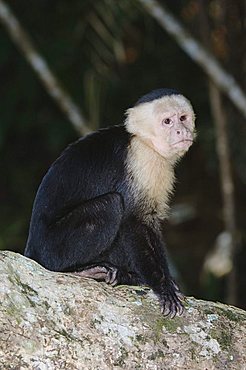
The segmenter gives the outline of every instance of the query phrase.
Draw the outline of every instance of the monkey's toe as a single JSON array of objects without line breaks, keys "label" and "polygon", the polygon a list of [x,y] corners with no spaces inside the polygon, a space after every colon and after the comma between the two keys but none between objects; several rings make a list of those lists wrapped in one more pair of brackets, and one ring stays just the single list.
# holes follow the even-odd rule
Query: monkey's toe
[{"label": "monkey's toe", "polygon": [[108,268],[107,274],[105,278],[105,282],[108,284],[112,285],[113,286],[117,285],[118,282],[117,277],[118,269],[114,267],[109,267],[111,268]]}]

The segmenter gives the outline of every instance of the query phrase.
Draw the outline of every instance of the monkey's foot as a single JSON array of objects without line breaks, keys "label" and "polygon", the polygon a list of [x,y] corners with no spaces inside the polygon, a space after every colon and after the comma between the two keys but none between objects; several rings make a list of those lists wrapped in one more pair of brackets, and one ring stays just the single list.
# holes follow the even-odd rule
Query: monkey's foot
[{"label": "monkey's foot", "polygon": [[118,269],[114,267],[110,266],[92,266],[94,267],[89,267],[83,270],[78,272],[74,272],[75,275],[88,278],[91,278],[98,281],[104,281],[108,284],[115,286],[117,283],[117,275]]},{"label": "monkey's foot", "polygon": [[184,308],[182,301],[184,301],[184,296],[180,291],[177,285],[172,281],[168,282],[166,282],[161,295],[160,296],[161,311],[164,316],[169,316],[173,318],[177,315],[182,315]]}]

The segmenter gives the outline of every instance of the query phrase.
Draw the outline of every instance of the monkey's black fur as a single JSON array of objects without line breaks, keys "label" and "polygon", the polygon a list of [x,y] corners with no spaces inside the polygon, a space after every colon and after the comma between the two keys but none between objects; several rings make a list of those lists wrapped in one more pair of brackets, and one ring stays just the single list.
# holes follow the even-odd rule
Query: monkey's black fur
[{"label": "monkey's black fur", "polygon": [[135,106],[139,105],[140,104],[150,102],[161,98],[165,96],[176,95],[180,95],[180,94],[176,89],[164,88],[159,88],[161,89],[156,89],[147,94],[143,96],[136,102]]},{"label": "monkey's black fur", "polygon": [[146,222],[130,192],[126,170],[127,152],[131,137],[124,126],[115,126],[108,129],[103,129],[82,138],[68,147],[54,163],[44,178],[38,190],[34,204],[25,255],[37,261],[49,270],[66,272],[83,271],[89,271],[97,277],[94,268],[106,271],[104,280],[119,284],[141,284],[150,286],[160,298],[163,313],[174,315],[178,312],[182,312],[182,305],[179,299],[179,292],[170,275],[166,260],[161,232]]}]

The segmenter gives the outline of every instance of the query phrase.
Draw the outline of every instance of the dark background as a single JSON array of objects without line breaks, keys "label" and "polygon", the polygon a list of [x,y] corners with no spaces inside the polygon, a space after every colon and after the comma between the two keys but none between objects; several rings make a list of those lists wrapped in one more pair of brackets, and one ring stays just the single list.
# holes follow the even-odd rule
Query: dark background
[{"label": "dark background", "polygon": [[[223,220],[223,200],[221,188],[218,156],[216,150],[216,135],[208,91],[208,79],[204,71],[186,55],[176,43],[147,13],[138,1],[89,0],[35,0],[8,0],[7,3],[26,30],[35,45],[63,86],[78,105],[93,129],[120,123],[124,120],[124,111],[145,93],[158,87],[171,87],[179,90],[192,101],[197,117],[198,140],[177,168],[176,192],[172,202],[173,212],[169,221],[165,225],[166,240],[171,258],[187,294],[203,298],[226,301],[227,275],[219,278],[204,269],[204,263],[209,251],[213,250],[217,238],[225,228]],[[26,241],[33,200],[40,181],[50,165],[67,145],[78,138],[78,134],[66,116],[52,99],[32,69],[0,23],[0,100],[0,248],[22,252]],[[159,1],[168,7],[193,35],[209,48],[213,54],[235,78],[243,90],[246,86],[245,17],[245,1],[170,1]],[[246,121],[238,110],[223,96],[223,105],[228,125],[229,145],[235,190],[236,220],[239,239],[233,267],[236,271],[237,298],[236,305],[246,308],[245,248],[246,174]]]}]

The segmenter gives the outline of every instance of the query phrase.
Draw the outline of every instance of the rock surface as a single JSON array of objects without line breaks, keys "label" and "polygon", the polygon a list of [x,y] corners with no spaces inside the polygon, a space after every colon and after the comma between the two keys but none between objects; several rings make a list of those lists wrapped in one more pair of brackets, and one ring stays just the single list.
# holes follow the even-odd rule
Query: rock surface
[{"label": "rock surface", "polygon": [[72,275],[47,271],[36,263],[18,254],[11,252],[0,252],[0,272],[1,276],[0,297],[0,369],[35,369],[39,370],[54,369],[96,370],[111,369],[196,370],[230,369],[246,370],[246,312],[231,306],[188,298],[184,315],[174,319],[166,318],[161,315],[157,299],[148,288],[128,287],[124,286],[113,288],[104,284]]}]

